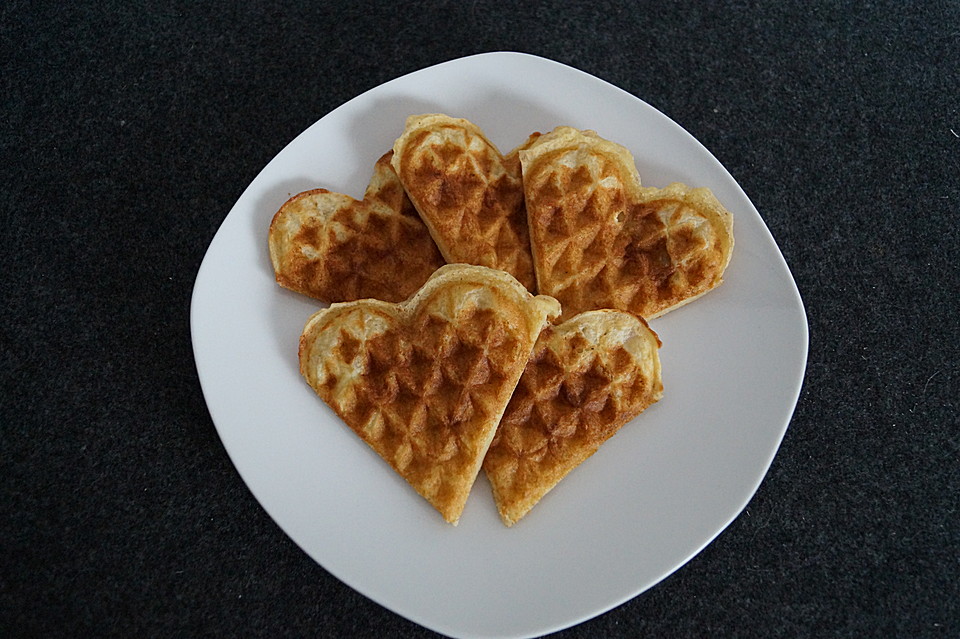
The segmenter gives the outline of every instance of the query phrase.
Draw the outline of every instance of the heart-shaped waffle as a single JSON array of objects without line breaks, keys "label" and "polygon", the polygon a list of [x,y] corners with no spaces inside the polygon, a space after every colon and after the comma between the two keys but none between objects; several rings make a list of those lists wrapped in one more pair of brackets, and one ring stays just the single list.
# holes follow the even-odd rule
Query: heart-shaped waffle
[{"label": "heart-shaped waffle", "polygon": [[504,156],[476,125],[466,120],[439,114],[409,116],[404,131],[394,144],[393,166],[411,200],[429,229],[447,262],[475,264],[507,271],[533,292],[535,284],[518,151],[533,139]]},{"label": "heart-shaped waffle", "polygon": [[590,309],[611,308],[623,310],[651,319],[692,301],[720,284],[733,248],[732,217],[707,188],[690,188],[677,182],[663,189],[642,188],[632,155],[624,147],[599,137],[595,132],[559,127],[519,152],[522,165],[526,204],[539,291],[560,300],[565,318]]},{"label": "heart-shaped waffle", "polygon": [[300,338],[300,371],[312,388],[347,424],[443,515],[448,522],[457,523],[497,425],[546,321],[559,314],[559,304],[550,297],[532,295],[507,273],[477,266],[447,265],[438,270],[413,297],[399,305],[372,299],[336,304],[311,316]]},{"label": "heart-shaped waffle", "polygon": [[610,310],[585,312],[543,331],[503,417],[483,464],[484,471],[490,481],[502,521],[509,527],[521,518],[568,473],[589,457],[624,425],[662,397],[662,387],[658,338],[642,319],[627,313]]},{"label": "heart-shaped waffle", "polygon": [[395,302],[404,300],[414,293],[434,271],[445,263],[439,251],[406,195],[390,163],[392,151],[379,158],[363,200],[359,202],[350,196],[321,189],[307,191],[290,198],[275,215],[269,228],[269,249],[277,281],[282,286],[326,302],[337,302],[371,298]]}]

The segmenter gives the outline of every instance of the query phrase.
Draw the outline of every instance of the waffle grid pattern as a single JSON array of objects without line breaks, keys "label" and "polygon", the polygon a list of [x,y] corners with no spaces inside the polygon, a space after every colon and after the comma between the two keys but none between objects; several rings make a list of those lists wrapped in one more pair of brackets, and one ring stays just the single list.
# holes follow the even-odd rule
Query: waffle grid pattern
[{"label": "waffle grid pattern", "polygon": [[478,130],[460,124],[439,126],[411,135],[401,152],[400,176],[413,202],[431,230],[447,261],[475,264],[508,271],[531,291],[535,282],[519,161],[514,153],[505,158]]},{"label": "waffle grid pattern", "polygon": [[524,180],[539,290],[560,300],[566,318],[590,309],[613,308],[629,311],[650,319],[717,286],[730,253],[724,251],[718,214],[711,209],[705,189],[690,189],[677,183],[665,189],[640,188],[632,166],[627,166],[623,158],[587,145],[548,151],[524,161]]},{"label": "waffle grid pattern", "polygon": [[450,521],[457,520],[501,416],[529,357],[537,333],[530,334],[532,314],[543,312],[506,298],[496,290],[469,284],[451,284],[418,301],[412,313],[407,315],[400,306],[372,301],[330,310],[340,313],[309,336],[310,324],[301,343],[301,367],[309,383],[348,425]]},{"label": "waffle grid pattern", "polygon": [[517,520],[566,474],[591,455],[626,423],[658,399],[662,393],[656,337],[637,319],[622,313],[603,311],[579,316],[559,327],[546,329],[539,340],[506,410],[483,466],[493,485],[501,515],[508,524]]},{"label": "waffle grid pattern", "polygon": [[288,288],[326,302],[341,302],[373,297],[393,302],[402,301],[414,293],[444,261],[426,227],[417,215],[390,164],[391,152],[378,161],[363,201],[322,189],[304,192],[285,203],[271,225],[271,254],[278,282]]}]

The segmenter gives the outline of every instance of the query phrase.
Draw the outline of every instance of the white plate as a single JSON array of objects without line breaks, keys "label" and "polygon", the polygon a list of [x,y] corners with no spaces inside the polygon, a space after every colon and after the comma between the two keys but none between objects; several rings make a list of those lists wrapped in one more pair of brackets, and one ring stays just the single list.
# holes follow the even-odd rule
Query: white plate
[{"label": "white plate", "polygon": [[[693,557],[741,512],[765,475],[790,420],[802,382],[808,342],[804,309],[792,276],[758,212],[725,168],[684,129],[641,100],[599,79],[555,62],[524,54],[490,53],[454,60],[390,81],[342,105],[302,133],[268,164],[237,201],[211,243],[195,282],[191,312],[194,352],[204,395],[223,444],[248,487],[277,524],[320,565],[359,592],[416,623],[452,636],[527,637],[562,629],[604,612],[653,586]],[[291,194],[319,186],[361,197],[376,159],[393,145],[408,114],[443,112],[475,121],[504,152],[536,130],[545,132],[560,124],[592,129],[632,150],[645,186],[664,186],[673,180],[710,188],[735,216],[736,247],[722,286],[690,305],[651,323],[663,340],[664,399],[630,424],[540,502],[526,518],[509,530],[500,523],[486,479],[478,479],[458,527],[450,526],[319,400],[298,374],[297,345],[302,325],[319,304],[275,285],[265,240],[272,215]]]}]

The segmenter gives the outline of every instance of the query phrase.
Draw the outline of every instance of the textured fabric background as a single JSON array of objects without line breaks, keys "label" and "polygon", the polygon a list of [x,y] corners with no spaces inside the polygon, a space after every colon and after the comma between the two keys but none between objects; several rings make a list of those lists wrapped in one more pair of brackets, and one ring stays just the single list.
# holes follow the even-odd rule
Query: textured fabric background
[{"label": "textured fabric background", "polygon": [[552,58],[614,83],[660,109],[697,137],[730,170],[763,215],[797,280],[811,324],[807,378],[791,426],[764,482],[744,513],[688,565],[645,594],[558,637],[652,637],[960,636],[960,438],[958,366],[960,150],[960,8],[958,2],[531,2],[516,10],[497,2],[324,3],[245,2],[218,8],[195,2],[7,2],[0,5],[0,250],[2,254],[0,348],[0,634],[6,636],[435,636],[349,589],[302,553],[261,510],[228,460],[205,408],[190,349],[189,306],[193,281],[206,248],[233,203],[265,164],[300,132],[339,104],[389,79],[446,60],[484,51],[515,50]]}]

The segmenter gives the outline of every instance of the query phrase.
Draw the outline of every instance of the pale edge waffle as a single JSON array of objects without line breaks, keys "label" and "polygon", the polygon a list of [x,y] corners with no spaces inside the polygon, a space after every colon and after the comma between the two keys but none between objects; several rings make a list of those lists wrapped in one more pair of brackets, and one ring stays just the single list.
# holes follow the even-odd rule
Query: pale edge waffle
[{"label": "pale edge waffle", "polygon": [[691,188],[677,182],[663,189],[642,187],[632,155],[625,147],[604,139],[592,131],[583,131],[569,127],[558,127],[518,153],[522,164],[527,215],[539,292],[553,296],[563,304],[563,318],[596,308],[616,308],[651,320],[692,301],[719,285],[733,251],[732,217],[707,188]]},{"label": "pale edge waffle", "polygon": [[336,304],[311,316],[300,338],[299,356],[301,373],[313,389],[350,427],[441,513],[447,521],[456,525],[496,429],[538,337],[548,320],[559,315],[559,304],[551,297],[532,295],[508,273],[479,266],[449,265],[440,268],[414,296],[399,305],[372,299]]},{"label": "pale edge waffle", "polygon": [[531,291],[535,291],[535,277],[530,248],[529,231],[524,206],[524,193],[518,153],[536,139],[538,133],[504,156],[476,125],[467,120],[440,114],[413,115],[407,119],[404,130],[394,143],[392,165],[411,200],[447,261],[475,264],[507,271]]},{"label": "pale edge waffle", "polygon": [[375,164],[373,175],[362,200],[323,189],[314,189],[292,196],[274,215],[268,231],[268,246],[276,280],[281,286],[328,303],[374,298],[394,302],[403,301],[418,290],[435,270],[445,263],[443,258],[405,192],[391,165],[392,151],[383,155]]},{"label": "pale edge waffle", "polygon": [[505,412],[483,464],[484,470],[492,486],[496,505],[504,523],[509,527],[522,517],[568,473],[592,455],[624,425],[662,397],[663,390],[659,354],[660,340],[643,319],[615,310],[598,310],[582,313],[559,325],[547,327],[539,337],[527,366]]}]

